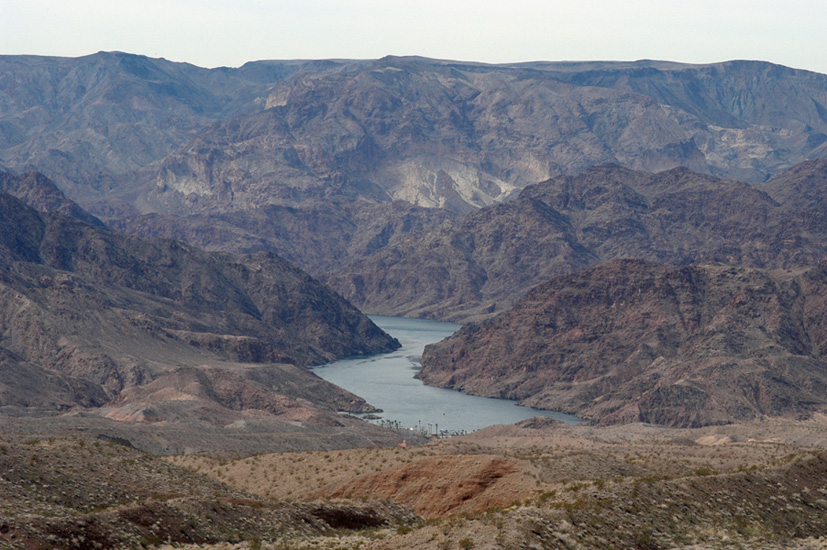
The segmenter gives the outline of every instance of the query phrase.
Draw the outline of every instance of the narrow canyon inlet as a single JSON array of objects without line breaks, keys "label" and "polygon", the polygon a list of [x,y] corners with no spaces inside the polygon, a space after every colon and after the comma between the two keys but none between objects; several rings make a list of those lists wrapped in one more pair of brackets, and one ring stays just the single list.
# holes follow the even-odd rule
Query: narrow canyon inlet
[{"label": "narrow canyon inlet", "polygon": [[580,422],[579,418],[567,414],[518,406],[511,401],[467,395],[457,391],[427,386],[413,377],[420,367],[419,361],[425,346],[448,337],[459,329],[459,325],[429,320],[379,316],[370,316],[375,324],[400,341],[402,347],[394,352],[341,360],[314,368],[314,372],[324,379],[358,395],[384,412],[369,416],[377,422],[398,424],[399,428],[408,428],[429,433],[445,433],[450,434],[474,431],[494,424],[510,424],[536,416],[545,416],[571,424]]}]

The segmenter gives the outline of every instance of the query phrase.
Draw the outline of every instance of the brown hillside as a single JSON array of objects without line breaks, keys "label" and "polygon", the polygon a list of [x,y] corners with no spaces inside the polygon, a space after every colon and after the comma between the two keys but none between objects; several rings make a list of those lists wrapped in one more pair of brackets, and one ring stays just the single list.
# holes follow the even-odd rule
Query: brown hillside
[{"label": "brown hillside", "polygon": [[[271,252],[244,256],[204,252],[173,241],[140,239],[103,230],[57,213],[39,213],[9,195],[0,193],[0,405],[25,414],[79,408],[117,420],[193,422],[192,426],[275,422],[269,430],[293,432],[313,424],[342,427],[342,438],[359,437],[359,421],[341,418],[337,411],[364,411],[373,409],[361,399],[320,379],[302,367],[353,354],[375,353],[395,349],[399,344],[337,295]],[[378,430],[365,424],[362,436],[373,438]],[[197,449],[208,443],[203,441],[193,444]],[[329,440],[319,445],[338,445]]]},{"label": "brown hillside", "polygon": [[[364,310],[460,320],[479,318],[508,309],[534,286],[556,276],[575,272],[618,258],[636,258],[660,263],[679,264],[722,262],[764,268],[781,268],[812,265],[827,256],[827,234],[821,210],[804,211],[794,204],[779,204],[758,187],[704,175],[680,168],[654,174],[629,170],[615,165],[595,166],[576,176],[561,176],[527,188],[514,200],[469,214],[453,227],[445,227],[400,238],[326,277],[332,286]],[[795,187],[800,171],[785,177],[774,189]],[[827,179],[814,176],[808,184],[816,194],[827,185]]]},{"label": "brown hillside", "polygon": [[800,272],[774,272],[733,266],[670,267],[635,261],[615,261],[575,275],[557,278],[537,287],[510,311],[483,323],[466,325],[452,337],[426,348],[420,377],[427,383],[482,395],[519,399],[524,404],[574,413],[601,423],[646,422],[675,426],[698,426],[775,415],[804,416],[827,406],[827,367],[822,358],[827,340],[824,303],[827,292],[827,264]]},{"label": "brown hillside", "polygon": [[403,466],[356,478],[350,481],[320,491],[316,496],[388,499],[408,505],[418,513],[426,517],[441,517],[446,515],[471,512],[506,506],[532,495],[533,483],[520,464],[497,456],[473,455],[424,458],[414,460]]}]

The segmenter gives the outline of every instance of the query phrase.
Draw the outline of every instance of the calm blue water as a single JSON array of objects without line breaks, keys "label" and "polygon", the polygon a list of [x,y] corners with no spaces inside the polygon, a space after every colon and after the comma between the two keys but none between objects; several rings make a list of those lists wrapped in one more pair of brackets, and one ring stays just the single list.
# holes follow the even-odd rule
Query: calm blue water
[{"label": "calm blue water", "polygon": [[385,421],[398,421],[403,428],[425,429],[430,433],[445,430],[452,432],[472,431],[496,424],[510,424],[536,416],[547,416],[573,425],[581,421],[572,415],[517,406],[512,401],[467,395],[457,391],[427,386],[413,378],[420,366],[419,361],[425,345],[439,341],[449,336],[459,329],[459,325],[426,320],[392,317],[370,316],[374,323],[399,340],[403,347],[394,352],[367,357],[342,360],[314,368],[317,375],[364,398],[370,404],[385,411],[377,414]]}]

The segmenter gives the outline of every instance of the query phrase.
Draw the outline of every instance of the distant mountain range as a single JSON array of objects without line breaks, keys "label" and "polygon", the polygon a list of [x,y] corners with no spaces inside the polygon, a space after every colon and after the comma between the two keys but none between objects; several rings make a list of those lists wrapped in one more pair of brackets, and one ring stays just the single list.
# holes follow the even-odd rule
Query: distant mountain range
[{"label": "distant mountain range", "polygon": [[827,156],[827,76],[761,62],[736,61],[705,65],[647,61],[628,63],[540,63],[489,65],[393,56],[374,61],[260,61],[235,69],[207,69],[129,54],[104,52],[76,59],[23,56],[0,56],[0,164],[19,173],[35,168],[53,179],[75,199],[104,201],[95,212],[103,214],[115,206],[164,213],[189,214],[245,210],[270,204],[299,205],[338,195],[380,202],[396,200],[463,211],[501,201],[523,187],[556,175],[577,173],[592,165],[610,162],[651,172],[683,165],[701,173],[760,183],[807,159]]},{"label": "distant mountain range", "polygon": [[[555,341],[541,320],[518,311],[541,310],[573,284],[583,303],[610,278],[626,289],[640,280],[669,280],[687,273],[705,285],[676,300],[696,307],[706,329],[689,327],[653,344],[638,334],[606,331],[600,320],[622,325],[635,315],[597,301],[579,329],[600,338],[628,339],[634,350],[606,345],[606,355],[633,369],[607,375],[595,357],[574,355],[583,370],[573,378],[554,370],[576,367],[556,362],[530,389],[516,373],[505,373],[488,389],[538,405],[565,408],[608,423],[637,419],[680,426],[714,423],[772,414],[807,414],[821,406],[817,335],[800,311],[817,303],[817,274],[827,253],[827,75],[745,60],[696,66],[658,61],[485,65],[405,56],[363,61],[259,61],[234,69],[207,69],[122,53],[101,53],[76,59],[0,55],[0,167],[2,268],[0,332],[1,392],[8,405],[54,408],[93,407],[112,418],[139,420],[191,418],[224,425],[249,419],[244,411],[336,424],[335,409],[366,410],[364,401],[319,382],[299,367],[343,356],[392,349],[396,344],[349,304],[368,312],[469,322],[493,317],[539,339],[502,360],[534,365],[539,341]],[[426,381],[479,393],[488,371],[486,360],[453,375],[449,364],[477,347],[468,329],[427,357]],[[760,317],[692,302],[697,295],[751,294],[750,281],[761,279],[776,310],[754,303]],[[757,396],[724,396],[701,383],[712,356],[735,366],[731,377],[717,380]],[[646,359],[663,382],[645,390],[635,371]],[[640,304],[671,320],[673,302],[650,296]],[[746,335],[746,349],[703,342],[729,333]],[[800,328],[779,337],[771,315],[781,315]],[[560,389],[575,380],[581,385],[574,394]],[[731,266],[734,281],[720,280]]]},{"label": "distant mountain range", "polygon": [[760,63],[734,62],[700,67],[653,63],[621,64],[600,66],[540,64],[513,66],[468,65],[413,58],[386,58],[370,64],[342,65],[340,72],[297,76],[277,83],[268,95],[266,110],[214,126],[161,163],[143,197],[140,208],[173,213],[209,212],[245,209],[262,204],[308,204],[335,195],[378,201],[399,199],[422,206],[437,206],[460,212],[499,202],[523,187],[555,175],[577,173],[590,166],[611,161],[633,169],[656,171],[682,166],[704,173],[757,183],[766,180],[797,163],[827,154],[827,77]]},{"label": "distant mountain range", "polygon": [[[770,259],[776,249],[750,250],[751,240],[726,251],[727,227],[693,229],[695,243],[666,244],[667,220],[652,215],[689,216],[678,224],[695,224],[699,213],[680,212],[684,200],[704,201],[705,195],[665,196],[654,179],[643,192],[618,181],[600,198],[608,204],[577,215],[578,204],[519,194],[522,189],[551,177],[573,176],[596,164],[612,163],[637,172],[691,168],[707,186],[720,176],[756,184],[771,179],[805,160],[827,156],[827,76],[757,61],[691,65],[655,61],[494,65],[393,57],[372,61],[262,61],[234,69],[207,69],[122,53],[102,53],[76,59],[7,56],[0,58],[0,162],[16,172],[37,167],[114,228],[146,237],[163,235],[217,251],[274,251],[328,282],[366,311],[460,319],[505,309],[534,284],[550,276],[581,269],[618,256],[681,263],[710,260],[745,261],[747,265],[766,266],[820,259],[819,240],[806,242],[798,259]],[[743,185],[725,200],[758,201],[747,204],[778,220],[775,238],[792,238],[809,228],[782,226],[790,216]],[[716,198],[716,206],[697,206],[720,221],[730,213]],[[752,238],[766,229],[752,217],[740,238]]]}]

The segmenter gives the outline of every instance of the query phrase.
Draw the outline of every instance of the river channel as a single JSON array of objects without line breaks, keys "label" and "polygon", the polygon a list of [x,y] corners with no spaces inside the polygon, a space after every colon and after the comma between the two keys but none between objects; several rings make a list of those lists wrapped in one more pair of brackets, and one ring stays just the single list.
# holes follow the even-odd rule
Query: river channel
[{"label": "river channel", "polygon": [[413,377],[420,367],[420,359],[425,346],[448,337],[459,329],[459,325],[428,320],[378,316],[370,316],[374,323],[401,342],[402,347],[394,352],[366,357],[345,359],[314,368],[314,372],[322,378],[364,398],[370,404],[383,410],[374,422],[396,422],[402,428],[410,428],[431,433],[455,433],[470,432],[495,424],[510,424],[536,416],[550,417],[571,424],[581,422],[578,418],[567,414],[518,406],[513,401],[467,395],[457,391],[427,386]]}]

